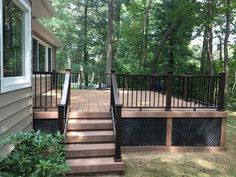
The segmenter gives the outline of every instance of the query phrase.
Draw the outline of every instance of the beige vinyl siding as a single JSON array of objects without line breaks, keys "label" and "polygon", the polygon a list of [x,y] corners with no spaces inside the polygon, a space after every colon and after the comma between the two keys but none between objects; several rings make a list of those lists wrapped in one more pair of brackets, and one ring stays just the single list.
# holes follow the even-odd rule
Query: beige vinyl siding
[{"label": "beige vinyl siding", "polygon": [[[25,89],[18,90],[11,92],[9,92],[4,94],[0,94],[0,139],[7,135],[21,131],[28,130],[32,129],[32,90],[31,88],[27,88]],[[5,155],[10,152],[13,148],[10,144],[6,146],[0,147],[0,155]]]}]

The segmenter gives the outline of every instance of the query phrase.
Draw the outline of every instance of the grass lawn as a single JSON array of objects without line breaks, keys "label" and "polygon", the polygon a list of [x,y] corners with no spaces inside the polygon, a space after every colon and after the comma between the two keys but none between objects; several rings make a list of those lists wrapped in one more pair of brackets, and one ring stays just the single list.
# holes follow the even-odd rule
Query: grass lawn
[{"label": "grass lawn", "polygon": [[[95,176],[110,177],[169,177],[173,176],[184,177],[236,177],[236,129],[227,126],[227,139],[226,152],[212,153],[162,153],[154,152],[132,153],[127,153],[123,154],[123,158],[125,165],[125,171],[124,175],[97,175]],[[229,113],[228,124],[236,126],[236,113]]]}]

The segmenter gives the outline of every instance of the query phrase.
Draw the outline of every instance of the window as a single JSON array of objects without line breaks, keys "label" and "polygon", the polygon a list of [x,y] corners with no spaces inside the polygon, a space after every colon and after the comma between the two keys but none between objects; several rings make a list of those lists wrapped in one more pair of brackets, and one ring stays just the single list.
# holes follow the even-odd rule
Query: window
[{"label": "window", "polygon": [[47,44],[40,40],[35,37],[33,39],[33,71],[46,71],[50,72],[51,70],[52,65],[51,62],[52,55],[52,51],[51,47]]},{"label": "window", "polygon": [[31,9],[30,5],[27,0],[0,0],[0,34],[1,58],[0,56],[1,62],[1,92],[6,92],[18,89],[29,87],[31,86],[31,66],[29,65],[31,57],[31,34],[31,16]]}]

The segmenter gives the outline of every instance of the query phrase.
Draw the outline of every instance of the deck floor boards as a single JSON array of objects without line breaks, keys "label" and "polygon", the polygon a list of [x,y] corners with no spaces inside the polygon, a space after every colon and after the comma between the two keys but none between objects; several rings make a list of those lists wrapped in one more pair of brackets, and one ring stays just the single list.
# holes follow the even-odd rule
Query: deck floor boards
[{"label": "deck floor boards", "polygon": [[[71,89],[71,111],[80,112],[108,112],[110,108],[110,90],[83,90]],[[147,108],[149,109],[142,108],[142,110],[154,111],[155,110],[165,110],[166,95],[158,92],[150,91],[140,91],[128,92],[124,90],[120,90],[120,99],[124,98],[124,101],[121,100],[121,103],[125,106],[140,106],[155,107],[159,106],[159,108]],[[189,109],[188,107],[193,106],[195,103],[191,101],[187,101],[173,97],[172,100],[172,105],[176,106],[183,105],[183,107],[178,109],[172,108],[172,110],[181,110],[179,111],[188,110],[193,110],[193,108]],[[49,92],[44,94],[43,93],[41,100],[42,100],[42,105],[46,104],[45,103],[46,95],[48,95],[46,103],[50,104],[50,97],[51,93]],[[125,110],[139,111],[141,108],[126,108]],[[55,90],[52,94],[54,98],[52,104],[56,106],[55,99]],[[60,93],[58,93],[58,104],[60,100]],[[202,105],[196,104],[196,107],[201,106],[202,108]],[[197,108],[197,110],[205,110],[204,109]],[[37,101],[38,103],[40,99],[38,97]],[[128,99],[128,94],[130,99]],[[40,105],[39,103],[36,105]]]}]

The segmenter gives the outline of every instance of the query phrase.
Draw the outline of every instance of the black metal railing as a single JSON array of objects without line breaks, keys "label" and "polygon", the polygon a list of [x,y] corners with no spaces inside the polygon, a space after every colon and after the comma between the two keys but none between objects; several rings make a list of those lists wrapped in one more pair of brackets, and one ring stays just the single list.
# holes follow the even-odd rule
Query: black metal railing
[{"label": "black metal railing", "polygon": [[62,93],[62,97],[59,105],[58,106],[58,127],[60,132],[62,133],[66,133],[67,128],[68,116],[69,111],[70,107],[71,93],[71,73],[69,69],[65,71],[67,72],[66,73],[65,76],[63,89]]},{"label": "black metal railing", "polygon": [[102,89],[108,89],[112,86],[110,85],[111,83],[111,73],[100,73],[99,75],[98,73],[97,82],[99,87],[97,88]]},{"label": "black metal railing", "polygon": [[56,109],[58,104],[59,104],[62,94],[62,90],[64,81],[64,77],[65,73],[59,72],[54,72],[33,72],[33,108],[36,109],[43,110],[47,110]]},{"label": "black metal railing", "polygon": [[166,86],[166,75],[151,75],[131,74],[117,74],[118,89],[118,93],[124,108],[165,108],[165,102],[166,96],[165,98]]},{"label": "black metal railing", "polygon": [[188,108],[194,108],[192,109],[201,108],[218,108],[218,102],[219,98],[221,95],[219,89],[220,82],[221,78],[220,76],[195,76],[189,75],[177,76],[173,75],[172,83],[171,84],[173,85],[172,90],[172,98],[171,107],[174,108],[181,108],[179,107]]},{"label": "black metal railing", "polygon": [[85,89],[93,87],[97,89],[110,89],[110,82],[111,84],[110,77],[110,73],[87,73],[88,79],[88,86],[85,85],[85,73],[81,71],[77,73],[76,72],[72,72],[71,74],[71,78],[72,88]]},{"label": "black metal railing", "polygon": [[117,81],[118,85],[118,93],[120,100],[123,105],[123,108],[136,108],[140,109],[147,108],[159,108],[168,111],[172,109],[187,108],[197,110],[195,109],[213,108],[219,110],[224,110],[224,98],[225,78],[225,74],[223,73],[218,76],[204,76],[182,75],[174,75],[171,73],[160,75],[154,75],[132,74],[116,74]]},{"label": "black metal railing", "polygon": [[117,162],[122,160],[121,157],[121,119],[122,105],[120,102],[118,95],[117,85],[116,76],[114,72],[112,70],[111,77],[111,98],[111,111],[112,115],[113,129],[115,144],[115,159],[113,159]]}]

